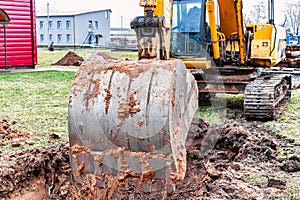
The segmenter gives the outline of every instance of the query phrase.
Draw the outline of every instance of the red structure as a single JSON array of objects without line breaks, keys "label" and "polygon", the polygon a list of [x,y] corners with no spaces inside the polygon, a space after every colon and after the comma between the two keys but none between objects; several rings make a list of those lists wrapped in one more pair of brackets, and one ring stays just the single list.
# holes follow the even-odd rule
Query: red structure
[{"label": "red structure", "polygon": [[[34,0],[0,0],[0,68],[19,67],[29,67],[33,68],[37,63],[36,30],[36,22],[35,5]],[[4,18],[8,16],[8,19]]]}]

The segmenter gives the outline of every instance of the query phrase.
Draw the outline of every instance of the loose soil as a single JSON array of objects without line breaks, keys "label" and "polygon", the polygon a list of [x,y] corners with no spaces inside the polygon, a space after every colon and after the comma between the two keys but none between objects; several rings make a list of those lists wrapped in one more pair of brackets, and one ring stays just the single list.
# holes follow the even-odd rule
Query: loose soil
[{"label": "loose soil", "polygon": [[[6,119],[4,119],[0,118],[0,147],[1,145],[5,145],[10,142],[11,142],[12,147],[16,147],[21,146],[24,141],[29,138],[33,135],[29,133],[24,131],[20,131],[16,129],[11,128],[11,123],[10,125]],[[13,125],[16,122],[12,122]],[[1,154],[1,149],[0,152]],[[30,142],[29,140],[28,142]]]},{"label": "loose soil", "polygon": [[54,65],[65,66],[80,66],[81,64],[84,60],[85,59],[75,53],[70,51],[69,51],[65,56],[55,63],[54,64]]},{"label": "loose soil", "polygon": [[[184,180],[178,183],[174,194],[166,196],[161,190],[157,189],[160,185],[160,181],[153,181],[153,191],[146,194],[130,183],[126,188],[118,186],[118,177],[108,177],[108,188],[100,189],[95,187],[96,183],[92,176],[85,176],[82,184],[74,183],[69,162],[69,143],[58,143],[51,146],[38,149],[33,148],[8,154],[0,154],[0,199],[79,199],[208,199],[262,199],[286,197],[288,199],[299,199],[300,183],[300,146],[293,141],[282,138],[265,129],[262,122],[247,122],[241,118],[233,123],[217,127],[212,127],[200,119],[194,119],[191,126],[187,142],[187,172]],[[238,112],[232,111],[229,115],[229,119],[238,116]],[[6,130],[6,123],[1,123],[1,129]],[[279,152],[280,148],[284,153]]]},{"label": "loose soil", "polygon": [[[55,63],[52,65],[67,66],[80,66],[85,59],[82,57],[73,52],[69,51],[65,56]],[[105,60],[117,60],[117,58],[115,58],[109,55],[104,52],[95,52],[96,55],[102,57],[104,61]]]}]

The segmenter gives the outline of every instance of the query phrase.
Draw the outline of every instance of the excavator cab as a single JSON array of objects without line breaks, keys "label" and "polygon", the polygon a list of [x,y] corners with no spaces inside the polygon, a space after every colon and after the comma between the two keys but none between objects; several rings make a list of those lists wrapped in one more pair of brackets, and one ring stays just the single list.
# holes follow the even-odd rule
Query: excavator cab
[{"label": "excavator cab", "polygon": [[170,57],[176,58],[185,57],[201,57],[201,51],[204,41],[203,34],[204,26],[203,28],[204,23],[201,23],[205,17],[205,1],[201,0],[194,0],[192,1],[174,1],[172,13],[173,13],[172,23],[171,44],[171,53]]},{"label": "excavator cab", "polygon": [[[198,68],[204,65],[207,67],[212,65],[211,61],[205,64],[205,62],[211,60],[212,54],[212,50],[210,32],[210,28],[207,21],[206,6],[206,0],[179,1],[175,0],[173,3],[172,16],[173,16],[172,21],[171,45],[170,54],[170,59],[182,59],[187,67],[188,68]],[[192,60],[196,61],[196,65],[190,65]]]}]

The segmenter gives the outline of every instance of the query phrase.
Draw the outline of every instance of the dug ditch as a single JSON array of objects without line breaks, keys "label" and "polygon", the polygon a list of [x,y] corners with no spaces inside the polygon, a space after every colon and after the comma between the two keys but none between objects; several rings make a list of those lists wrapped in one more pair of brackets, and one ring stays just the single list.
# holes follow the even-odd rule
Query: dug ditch
[{"label": "dug ditch", "polygon": [[[247,122],[243,120],[219,127],[212,127],[200,119],[194,119],[189,132],[187,155],[187,172],[184,180],[178,183],[175,193],[166,197],[161,191],[157,190],[147,195],[130,184],[126,189],[118,187],[117,178],[111,177],[111,187],[104,189],[97,188],[93,179],[86,178],[84,184],[78,184],[74,182],[69,163],[69,143],[57,143],[47,147],[26,149],[8,154],[0,153],[0,199],[20,199],[24,200],[55,199],[179,199],[266,199],[272,197],[285,197],[291,199],[299,199],[300,183],[300,170],[299,145],[290,140],[279,137],[265,129],[261,122]],[[10,138],[19,138],[15,136],[8,136],[9,124],[5,119],[0,125],[1,142],[5,143]],[[16,130],[14,132],[25,134],[18,135],[23,140],[28,134]],[[277,149],[284,149],[286,153],[281,155]],[[153,188],[160,183],[156,181]]]}]

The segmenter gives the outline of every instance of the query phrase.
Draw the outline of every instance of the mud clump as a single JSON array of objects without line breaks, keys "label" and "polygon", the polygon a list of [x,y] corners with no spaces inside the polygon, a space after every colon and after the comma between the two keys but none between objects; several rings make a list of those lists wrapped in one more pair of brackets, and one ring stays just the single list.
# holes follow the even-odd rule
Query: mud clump
[{"label": "mud clump", "polygon": [[67,66],[80,66],[81,64],[84,60],[85,59],[75,53],[70,51],[69,51],[65,56],[55,63],[52,65]]},{"label": "mud clump", "polygon": [[[28,138],[32,137],[32,134],[28,132],[24,131],[20,131],[16,129],[12,128],[11,129],[11,124],[5,119],[0,118],[0,146],[8,144],[10,141],[13,147],[15,147],[20,146],[24,140],[28,139]],[[13,125],[16,122],[12,122]]]},{"label": "mud clump", "polygon": [[295,156],[291,156],[287,161],[285,161],[281,167],[282,170],[289,173],[292,172],[299,172],[300,170],[300,157],[293,155]]}]

